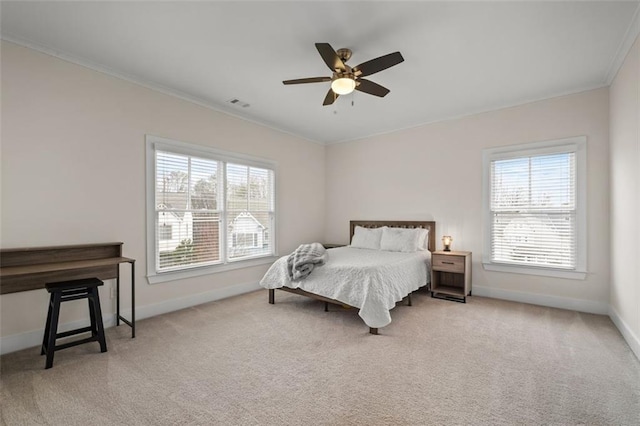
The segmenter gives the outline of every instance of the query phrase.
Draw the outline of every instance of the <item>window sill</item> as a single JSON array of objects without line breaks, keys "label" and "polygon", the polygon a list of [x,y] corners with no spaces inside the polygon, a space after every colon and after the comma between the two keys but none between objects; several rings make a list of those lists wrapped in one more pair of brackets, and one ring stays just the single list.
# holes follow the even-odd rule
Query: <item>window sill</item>
[{"label": "window sill", "polygon": [[489,263],[483,263],[483,269],[491,271],[504,272],[551,277],[572,279],[577,280],[584,280],[588,272],[560,270],[558,269],[527,267],[518,265],[513,265]]},{"label": "window sill", "polygon": [[264,257],[240,261],[236,261],[225,264],[193,268],[152,274],[148,274],[147,277],[149,284],[155,284],[200,276],[223,272],[272,263],[279,258],[277,256],[270,256]]}]

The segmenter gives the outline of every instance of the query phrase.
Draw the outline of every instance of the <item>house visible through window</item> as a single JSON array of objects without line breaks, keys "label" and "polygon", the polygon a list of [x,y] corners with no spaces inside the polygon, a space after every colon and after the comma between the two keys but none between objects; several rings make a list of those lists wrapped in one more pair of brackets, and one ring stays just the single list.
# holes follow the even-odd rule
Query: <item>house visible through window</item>
[{"label": "house visible through window", "polygon": [[484,154],[485,182],[484,186],[486,239],[483,261],[487,269],[561,276],[564,272],[579,279],[586,270],[584,184],[584,175],[586,143],[582,137],[574,139],[487,150]]},{"label": "house visible through window", "polygon": [[148,136],[148,161],[153,169],[153,186],[148,185],[153,204],[153,227],[147,227],[153,234],[147,238],[154,254],[151,275],[166,272],[228,264],[228,263],[274,255],[275,245],[272,239],[275,219],[275,185],[274,168],[272,164],[219,151]]}]

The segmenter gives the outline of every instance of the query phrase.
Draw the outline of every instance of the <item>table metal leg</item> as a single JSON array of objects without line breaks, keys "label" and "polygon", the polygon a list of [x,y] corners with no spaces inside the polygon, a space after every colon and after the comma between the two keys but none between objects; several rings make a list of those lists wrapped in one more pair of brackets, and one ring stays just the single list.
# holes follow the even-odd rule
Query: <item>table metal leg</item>
[{"label": "table metal leg", "polygon": [[135,263],[131,262],[131,270],[132,274],[131,279],[131,292],[132,308],[131,313],[132,325],[131,323],[132,331],[132,338],[135,338]]},{"label": "table metal leg", "polygon": [[129,262],[131,266],[131,319],[130,321],[121,316],[120,311],[120,287],[119,270],[117,277],[117,320],[116,325],[119,325],[120,320],[124,323],[130,326],[132,330],[132,338],[135,338],[135,261]]},{"label": "table metal leg", "polygon": [[120,265],[117,265],[116,287],[116,326],[120,326]]}]

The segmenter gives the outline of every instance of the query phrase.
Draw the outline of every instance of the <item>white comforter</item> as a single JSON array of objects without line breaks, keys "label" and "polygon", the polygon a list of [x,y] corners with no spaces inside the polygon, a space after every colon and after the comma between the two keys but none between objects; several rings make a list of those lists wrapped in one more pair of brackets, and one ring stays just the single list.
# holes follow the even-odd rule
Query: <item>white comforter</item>
[{"label": "white comforter", "polygon": [[395,305],[395,303],[429,282],[429,276],[431,255],[429,251],[421,251],[413,253],[405,253],[344,247],[327,250],[328,258],[326,264],[316,268],[307,278],[291,282],[287,270],[287,256],[282,257],[273,264],[260,282],[261,287],[271,289],[283,287],[298,288],[314,294],[330,298],[360,309],[359,315],[369,327],[376,328],[384,327],[391,322],[390,311]]}]

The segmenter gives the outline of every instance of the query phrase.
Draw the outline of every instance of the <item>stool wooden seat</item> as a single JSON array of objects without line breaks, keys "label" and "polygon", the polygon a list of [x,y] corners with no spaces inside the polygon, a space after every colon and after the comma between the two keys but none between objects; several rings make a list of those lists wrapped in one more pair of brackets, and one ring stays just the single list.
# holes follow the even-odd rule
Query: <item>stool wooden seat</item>
[{"label": "stool wooden seat", "polygon": [[[107,350],[98,291],[98,287],[103,285],[102,280],[95,278],[50,283],[46,283],[45,287],[50,294],[50,300],[42,347],[40,355],[46,355],[46,364],[45,369],[52,368],[53,360],[55,351],[90,342],[97,341],[100,345],[101,352],[106,352]],[[80,328],[61,333],[57,332],[60,309],[60,303],[68,301],[86,299],[88,300],[89,311],[91,323],[89,327]],[[56,346],[56,339],[67,337],[86,332],[91,332],[91,336],[86,338],[62,344]]]}]

